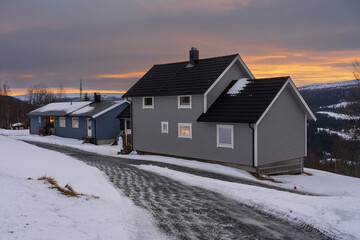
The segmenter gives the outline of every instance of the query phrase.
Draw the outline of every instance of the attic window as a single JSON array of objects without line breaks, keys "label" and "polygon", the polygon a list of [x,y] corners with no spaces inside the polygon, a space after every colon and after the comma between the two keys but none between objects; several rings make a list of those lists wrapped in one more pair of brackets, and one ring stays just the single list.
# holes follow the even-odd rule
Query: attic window
[{"label": "attic window", "polygon": [[154,97],[143,97],[143,108],[146,109],[153,109],[154,107]]},{"label": "attic window", "polygon": [[182,109],[186,108],[191,109],[192,106],[191,101],[191,97],[190,95],[188,96],[178,96],[178,107],[179,109],[183,108]]}]

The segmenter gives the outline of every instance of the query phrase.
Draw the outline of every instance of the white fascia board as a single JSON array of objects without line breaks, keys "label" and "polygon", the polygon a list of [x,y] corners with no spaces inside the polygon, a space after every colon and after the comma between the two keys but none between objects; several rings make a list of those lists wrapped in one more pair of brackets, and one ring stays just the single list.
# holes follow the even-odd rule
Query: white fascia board
[{"label": "white fascia board", "polygon": [[92,116],[93,119],[98,117],[103,114],[121,105],[126,102],[128,101],[124,100],[122,101],[117,103],[111,106],[96,114]]},{"label": "white fascia board", "polygon": [[292,78],[288,78],[290,79],[290,84],[292,87],[294,91],[304,106],[307,111],[307,114],[311,117],[310,120],[312,120],[316,121],[317,119],[305,101],[299,92],[297,88],[291,79]]},{"label": "white fascia board", "polygon": [[244,62],[238,54],[237,56],[229,65],[215,81],[204,94],[204,114],[207,110],[207,97],[208,93],[212,90],[223,77],[235,63],[235,62],[239,61],[240,63],[244,68],[251,78],[254,79],[254,77],[253,75],[248,68]]}]

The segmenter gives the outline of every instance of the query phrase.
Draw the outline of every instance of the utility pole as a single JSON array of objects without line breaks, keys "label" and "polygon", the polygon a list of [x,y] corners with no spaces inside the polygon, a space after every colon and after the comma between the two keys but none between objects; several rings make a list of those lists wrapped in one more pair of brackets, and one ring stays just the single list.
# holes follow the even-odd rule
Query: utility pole
[{"label": "utility pole", "polygon": [[82,101],[82,79],[80,79],[80,101]]}]

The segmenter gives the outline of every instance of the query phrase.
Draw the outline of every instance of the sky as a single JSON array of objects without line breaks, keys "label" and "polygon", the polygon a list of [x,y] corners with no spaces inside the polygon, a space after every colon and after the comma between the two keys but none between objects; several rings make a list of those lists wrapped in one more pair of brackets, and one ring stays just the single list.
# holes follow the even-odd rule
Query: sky
[{"label": "sky", "polygon": [[13,95],[24,94],[29,87],[35,84],[44,83],[55,91],[60,86],[64,87],[68,93],[78,91],[81,78],[84,91],[113,92],[125,92],[147,71],[155,64],[188,60],[189,51],[192,46],[199,48],[200,58],[205,58],[239,53],[256,78],[283,76],[291,76],[296,85],[300,86],[314,83],[343,81],[353,79],[351,63],[360,58],[360,0],[354,0],[178,0],[60,0],[0,0],[0,55],[1,79],[8,81]]}]

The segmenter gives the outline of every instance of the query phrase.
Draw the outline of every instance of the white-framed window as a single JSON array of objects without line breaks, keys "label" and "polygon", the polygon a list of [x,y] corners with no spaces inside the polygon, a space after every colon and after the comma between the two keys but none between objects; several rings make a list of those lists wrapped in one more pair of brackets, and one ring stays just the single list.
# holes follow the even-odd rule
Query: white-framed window
[{"label": "white-framed window", "polygon": [[223,147],[230,148],[234,148],[234,129],[233,125],[217,125],[217,147]]},{"label": "white-framed window", "polygon": [[178,123],[178,138],[190,138],[191,140],[192,136],[192,124],[190,123]]},{"label": "white-framed window", "polygon": [[154,97],[143,97],[143,108],[146,109],[153,109],[154,107]]},{"label": "white-framed window", "polygon": [[167,125],[169,125],[167,121],[161,121],[161,133],[166,133],[166,135],[169,131],[169,126]]},{"label": "white-framed window", "polygon": [[41,124],[41,116],[39,116],[38,119],[39,124]]},{"label": "white-framed window", "polygon": [[187,109],[185,108],[191,109],[192,105],[191,96],[189,95],[185,96],[178,96],[178,108],[181,109],[185,109],[183,108]]},{"label": "white-framed window", "polygon": [[79,128],[79,118],[77,117],[73,117],[72,120],[72,128]]},{"label": "white-framed window", "polygon": [[64,117],[59,117],[59,127],[66,127],[66,118]]}]

